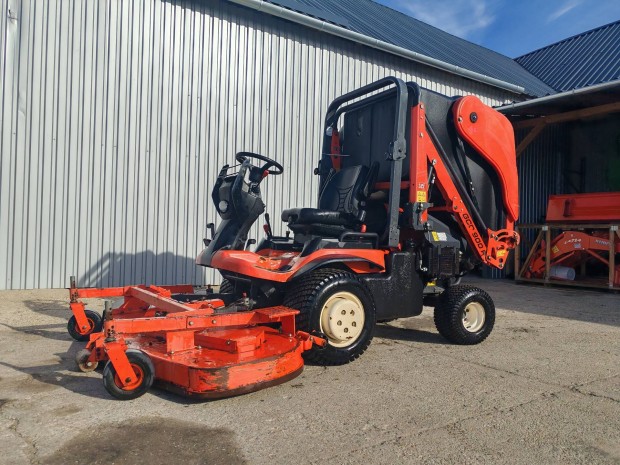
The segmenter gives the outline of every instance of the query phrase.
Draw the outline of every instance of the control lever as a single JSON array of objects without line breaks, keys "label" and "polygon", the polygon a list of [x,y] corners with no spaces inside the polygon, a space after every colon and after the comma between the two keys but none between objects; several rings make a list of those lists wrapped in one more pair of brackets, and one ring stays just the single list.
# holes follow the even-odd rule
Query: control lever
[{"label": "control lever", "polygon": [[213,239],[215,235],[215,228],[214,223],[209,223],[207,224],[207,228],[211,233],[211,239]]},{"label": "control lever", "polygon": [[267,235],[267,237],[270,241],[272,239],[273,235],[270,221],[270,217],[268,213],[265,213],[265,219],[266,223],[264,226],[264,230]]}]

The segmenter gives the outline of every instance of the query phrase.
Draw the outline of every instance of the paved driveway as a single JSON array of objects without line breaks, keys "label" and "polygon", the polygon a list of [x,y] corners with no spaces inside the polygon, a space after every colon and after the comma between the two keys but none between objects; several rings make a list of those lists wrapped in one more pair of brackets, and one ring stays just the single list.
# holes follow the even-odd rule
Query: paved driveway
[{"label": "paved driveway", "polygon": [[147,463],[152,464],[284,464],[515,463],[526,464],[620,464],[620,296],[581,290],[518,286],[511,282],[475,281],[492,295],[499,310],[496,328],[488,340],[476,347],[462,347],[446,344],[434,329],[431,309],[425,309],[423,316],[379,326],[370,349],[360,360],[343,367],[308,366],[302,375],[289,383],[244,396],[213,402],[192,402],[155,388],[142,398],[127,402],[112,400],[102,386],[100,373],[83,374],[75,371],[73,357],[83,344],[72,342],[65,329],[68,312],[65,291],[0,291],[0,463],[101,464]]}]

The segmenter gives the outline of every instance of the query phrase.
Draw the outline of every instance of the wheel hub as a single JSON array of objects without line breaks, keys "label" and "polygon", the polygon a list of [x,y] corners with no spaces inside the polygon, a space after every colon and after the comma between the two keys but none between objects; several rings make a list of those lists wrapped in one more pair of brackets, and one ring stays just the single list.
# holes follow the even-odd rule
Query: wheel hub
[{"label": "wheel hub", "polygon": [[469,332],[474,333],[480,331],[483,326],[485,322],[485,312],[484,308],[481,303],[475,302],[471,302],[467,304],[463,312],[462,322],[465,329]]},{"label": "wheel hub", "polygon": [[365,321],[365,315],[364,308],[361,302],[354,294],[347,292],[338,292],[329,297],[321,310],[320,325],[320,330],[325,333],[330,344],[335,347],[345,347],[350,345],[356,341],[361,335]]}]

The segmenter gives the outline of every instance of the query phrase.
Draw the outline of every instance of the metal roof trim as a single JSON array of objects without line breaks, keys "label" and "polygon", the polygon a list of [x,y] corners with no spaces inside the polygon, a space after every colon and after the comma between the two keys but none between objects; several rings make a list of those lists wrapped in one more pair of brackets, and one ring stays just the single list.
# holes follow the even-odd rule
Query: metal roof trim
[{"label": "metal roof trim", "polygon": [[551,102],[564,99],[574,95],[587,94],[607,89],[620,88],[620,79],[587,87],[575,89],[551,95],[528,100],[523,102],[507,104],[499,107],[495,107],[496,110],[501,111],[526,108],[537,105],[541,103]]},{"label": "metal roof trim", "polygon": [[520,86],[469,70],[392,44],[341,27],[325,21],[319,20],[262,0],[228,0],[229,2],[301,24],[320,31],[325,32],[411,60],[476,81],[521,95],[527,95],[524,87]]}]

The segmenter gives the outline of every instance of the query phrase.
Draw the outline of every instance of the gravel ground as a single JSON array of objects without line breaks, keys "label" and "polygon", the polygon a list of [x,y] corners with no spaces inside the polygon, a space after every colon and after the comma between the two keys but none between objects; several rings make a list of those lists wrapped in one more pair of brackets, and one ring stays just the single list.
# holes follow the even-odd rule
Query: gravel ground
[{"label": "gravel ground", "polygon": [[[426,463],[451,464],[509,463],[514,464],[620,464],[620,296],[583,290],[533,287],[498,281],[474,281],[492,295],[498,308],[496,328],[487,341],[475,347],[449,345],[437,334],[432,321],[432,309],[426,308],[422,316],[378,326],[372,345],[360,360],[342,367],[307,366],[303,374],[289,383],[239,397],[209,402],[193,402],[156,388],[137,400],[122,402],[111,399],[103,387],[100,373],[79,373],[74,367],[74,355],[84,344],[71,341],[65,329],[69,313],[66,290],[0,291],[0,463],[89,464],[288,464]],[[91,307],[101,310],[101,301]]]}]

